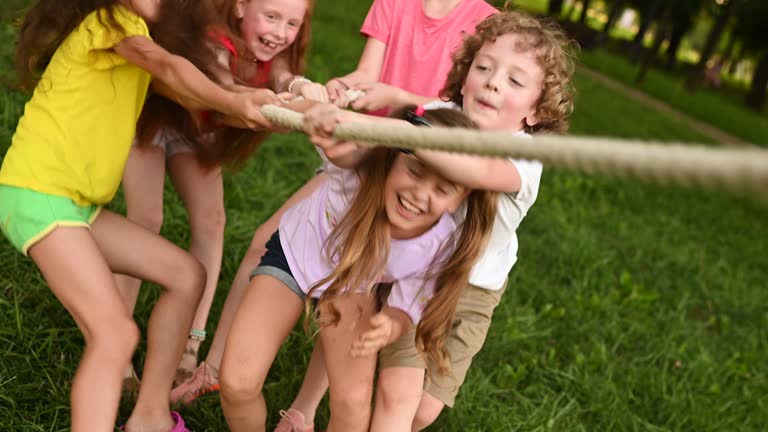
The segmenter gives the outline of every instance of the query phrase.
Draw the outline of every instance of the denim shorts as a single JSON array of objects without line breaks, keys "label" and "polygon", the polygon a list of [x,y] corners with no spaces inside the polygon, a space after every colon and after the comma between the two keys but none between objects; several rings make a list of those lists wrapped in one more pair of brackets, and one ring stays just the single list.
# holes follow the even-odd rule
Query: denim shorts
[{"label": "denim shorts", "polygon": [[266,252],[262,257],[259,265],[250,272],[250,279],[257,275],[268,275],[280,281],[298,295],[303,302],[306,298],[306,295],[300,287],[293,276],[289,266],[280,242],[278,229],[270,238],[266,245]]}]

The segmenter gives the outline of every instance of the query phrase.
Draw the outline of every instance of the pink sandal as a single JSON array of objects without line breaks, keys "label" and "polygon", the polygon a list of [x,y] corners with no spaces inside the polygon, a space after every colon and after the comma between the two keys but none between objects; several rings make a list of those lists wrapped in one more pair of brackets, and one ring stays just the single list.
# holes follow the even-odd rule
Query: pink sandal
[{"label": "pink sandal", "polygon": [[[173,427],[168,432],[191,432],[187,427],[186,429],[185,423],[181,415],[176,411],[171,411],[171,417],[175,423]],[[125,431],[125,425],[119,427],[119,431]]]}]

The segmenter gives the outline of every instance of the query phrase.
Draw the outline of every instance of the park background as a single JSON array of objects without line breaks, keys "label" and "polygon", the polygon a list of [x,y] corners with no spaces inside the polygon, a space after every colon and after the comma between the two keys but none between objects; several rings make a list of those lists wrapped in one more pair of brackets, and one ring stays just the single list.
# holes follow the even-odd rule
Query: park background
[{"label": "park background", "polygon": [[[538,200],[519,229],[520,253],[482,354],[478,355],[454,409],[445,411],[431,431],[768,431],[768,206],[755,200],[718,191],[666,187],[635,180],[585,175],[546,166]],[[768,121],[765,98],[768,75],[768,2],[761,0],[519,0],[514,6],[559,19],[581,45],[575,79],[576,105],[570,133],[713,145],[768,146]],[[66,431],[68,427],[69,386],[84,342],[74,322],[49,291],[35,266],[4,241],[0,241],[0,431]],[[304,135],[273,135],[241,170],[225,175],[227,221],[225,251],[219,287],[207,329],[212,335],[228,288],[256,227],[311,176],[319,160]],[[319,83],[354,69],[364,42],[358,31],[370,4],[367,0],[319,0],[315,9],[307,75]],[[5,153],[27,96],[14,87],[12,63],[17,21],[29,0],[4,0],[0,6],[0,157]],[[278,357],[265,387],[272,426],[297,392],[313,343],[298,326]],[[204,397],[182,411],[192,431],[225,431],[217,394]],[[162,234],[183,246],[189,242],[185,210],[169,186]],[[144,284],[135,317],[143,330],[158,288]],[[123,213],[125,204],[119,195],[109,207]],[[133,361],[140,370],[144,346],[142,342]],[[319,412],[318,426],[327,422],[326,404]],[[119,417],[124,420],[131,406],[124,402]]]}]

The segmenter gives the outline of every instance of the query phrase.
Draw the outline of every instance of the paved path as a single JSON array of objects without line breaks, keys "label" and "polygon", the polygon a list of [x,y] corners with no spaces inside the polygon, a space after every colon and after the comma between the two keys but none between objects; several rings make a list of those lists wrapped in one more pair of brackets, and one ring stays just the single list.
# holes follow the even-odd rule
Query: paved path
[{"label": "paved path", "polygon": [[676,118],[689,124],[696,130],[720,143],[731,146],[740,147],[758,147],[754,145],[700,120],[696,119],[685,113],[641,91],[630,87],[599,72],[582,65],[578,65],[578,70],[611,89],[619,91],[625,94],[634,100]]}]

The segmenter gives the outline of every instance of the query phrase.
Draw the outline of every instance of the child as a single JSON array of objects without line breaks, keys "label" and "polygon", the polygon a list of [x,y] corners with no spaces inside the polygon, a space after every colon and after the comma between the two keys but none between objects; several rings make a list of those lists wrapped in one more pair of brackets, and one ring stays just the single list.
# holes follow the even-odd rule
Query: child
[{"label": "child", "polygon": [[[450,67],[450,52],[459,45],[464,33],[472,32],[477,22],[498,11],[483,0],[374,0],[361,31],[368,39],[356,71],[343,77],[330,80],[326,85],[330,96],[339,106],[346,106],[347,100],[343,90],[351,86],[365,86],[374,98],[363,96],[354,107],[362,109],[379,109],[374,101],[381,98],[380,92],[390,91],[402,94],[396,88],[403,87],[415,92],[396,105],[418,104],[423,100],[436,100],[443,78],[434,81],[435,76],[445,77]],[[265,250],[265,244],[278,225],[281,215],[289,208],[306,197],[326,179],[320,174],[315,176],[283,204],[280,209],[255,231],[251,244],[239,267],[228,294],[208,355],[195,371],[194,376],[172,391],[172,401],[190,402],[202,394],[218,388],[217,372],[232,319],[248,284],[249,272],[259,261]],[[418,86],[410,83],[411,75],[419,75]],[[300,398],[315,399],[315,395],[299,394]],[[325,381],[322,367],[320,373],[320,388]],[[379,90],[374,91],[372,87],[376,81],[380,81]],[[404,74],[400,72],[418,70],[419,74]],[[308,380],[312,382],[311,366]],[[410,44],[415,40],[420,41],[418,45]],[[291,408],[289,414],[297,412]],[[318,387],[310,383],[308,387]]]},{"label": "child", "polygon": [[[452,406],[474,356],[481,348],[489,328],[492,314],[504,291],[507,275],[516,261],[517,248],[516,229],[536,198],[543,165],[536,161],[508,160],[418,150],[415,154],[437,167],[450,179],[476,189],[499,191],[496,219],[488,246],[471,273],[469,283],[461,295],[451,331],[446,341],[446,348],[450,353],[452,376],[431,375],[422,393],[426,365],[417,352],[412,331],[381,351],[375,408],[371,431],[420,430],[432,423],[445,405]],[[567,42],[559,28],[522,13],[502,12],[487,19],[477,26],[476,35],[468,36],[453,57],[453,66],[441,94],[449,102],[435,103],[431,106],[460,108],[483,130],[508,131],[514,135],[525,136],[529,133],[565,132],[573,101],[570,89],[572,61],[566,49]],[[329,135],[339,119],[357,119],[355,115],[329,109],[319,129]],[[308,413],[314,413],[323,392],[316,388],[305,391],[319,396],[314,401],[305,401]],[[310,416],[302,423],[294,423],[284,430],[311,430]],[[461,212],[457,212],[457,221],[461,220]]]},{"label": "child", "polygon": [[[207,279],[202,299],[197,309],[175,380],[176,385],[190,377],[197,364],[198,349],[206,337],[206,324],[217,285],[223,252],[225,216],[221,163],[241,163],[251,155],[266,136],[266,132],[220,127],[208,128],[207,135],[201,136],[198,128],[184,128],[190,121],[175,121],[168,112],[175,112],[176,117],[187,115],[181,107],[159,97],[148,100],[139,125],[137,145],[132,148],[123,179],[128,218],[155,233],[160,233],[163,216],[163,188],[166,164],[172,181],[188,211],[191,231],[190,253],[203,264],[207,272]],[[311,83],[299,75],[304,67],[304,57],[309,43],[312,0],[216,0],[215,6],[227,28],[210,31],[209,40],[222,67],[217,74],[218,80],[226,85],[268,88],[277,91],[289,91],[308,98],[328,100],[323,85]],[[121,293],[133,311],[141,280],[121,276],[119,282]],[[128,388],[135,387],[133,369],[129,366],[124,372],[124,382]]]},{"label": "child", "polygon": [[[369,355],[394,340],[414,323],[419,323],[416,333],[425,353],[443,369],[446,361],[441,348],[441,340],[447,332],[454,306],[474,260],[482,249],[493,220],[495,197],[493,193],[472,191],[447,180],[412,155],[392,149],[381,148],[372,151],[361,161],[353,156],[337,158],[326,150],[331,161],[327,169],[328,180],[308,198],[286,212],[278,230],[267,244],[268,251],[252,274],[252,280],[235,318],[225,346],[221,372],[221,400],[230,429],[235,432],[265,430],[266,408],[261,392],[269,368],[280,346],[299,318],[307,298],[319,298],[320,343],[324,348],[331,391],[331,430],[368,430],[375,357]],[[422,117],[407,111],[406,117],[421,123],[468,126],[466,118],[451,110],[437,110]],[[376,316],[370,288],[380,281],[393,282],[393,288],[387,304]],[[470,193],[467,221],[459,231],[451,215]],[[360,165],[358,171],[340,167]]]},{"label": "child", "polygon": [[149,233],[102,207],[112,199],[118,187],[138,117],[152,77],[156,79],[154,86],[193,108],[212,108],[252,126],[270,126],[259,114],[259,105],[276,101],[273,92],[230,93],[219,88],[183,58],[170,54],[150,39],[147,24],[158,16],[159,3],[155,0],[103,1],[96,7],[88,0],[63,7],[58,0],[40,0],[29,10],[22,24],[16,59],[21,82],[36,86],[18,125],[0,171],[0,228],[13,245],[35,262],[57,298],[72,315],[87,343],[72,384],[71,403],[71,426],[76,431],[106,431],[114,428],[120,394],[120,370],[128,363],[139,338],[138,331],[118,293],[112,272],[128,274],[156,282],[164,288],[150,319],[144,382],[126,431],[186,431],[179,415],[170,413],[167,402],[175,365],[181,356],[184,339],[202,291],[206,271],[193,257],[156,235]]},{"label": "child", "polygon": [[498,11],[484,0],[374,0],[360,31],[368,38],[356,70],[344,76],[329,80],[326,85],[332,102],[343,108],[349,103],[344,90],[351,88],[364,91],[365,95],[350,104],[357,111],[374,112],[379,115],[385,114],[387,109],[413,104],[424,104],[435,99],[451,66],[449,54],[460,44],[463,36],[473,32],[476,24]]}]

